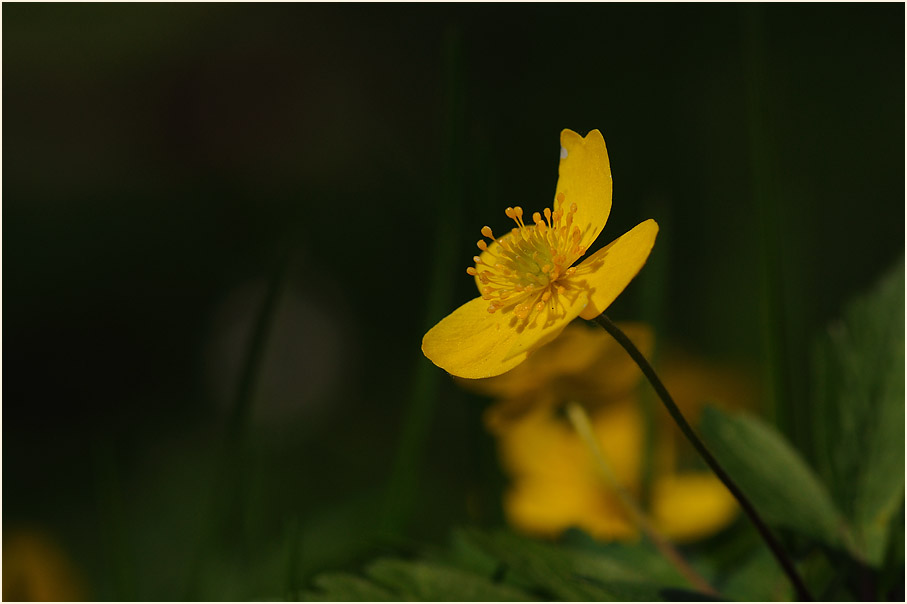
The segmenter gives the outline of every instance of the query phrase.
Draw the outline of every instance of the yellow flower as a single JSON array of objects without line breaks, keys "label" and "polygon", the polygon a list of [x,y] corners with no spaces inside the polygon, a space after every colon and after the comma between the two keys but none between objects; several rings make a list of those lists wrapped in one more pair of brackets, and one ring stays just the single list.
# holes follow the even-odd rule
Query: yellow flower
[{"label": "yellow flower", "polygon": [[69,558],[56,541],[45,532],[37,529],[19,528],[5,531],[3,545],[2,594],[5,601],[78,601],[86,599],[87,594],[84,581]]},{"label": "yellow flower", "polygon": [[[503,505],[509,523],[519,530],[534,535],[554,537],[570,527],[578,527],[599,539],[632,539],[638,530],[617,496],[599,472],[589,449],[558,410],[559,405],[575,399],[590,410],[592,427],[600,447],[620,485],[634,494],[641,490],[644,425],[637,392],[642,375],[616,341],[604,332],[572,324],[554,341],[538,350],[524,365],[507,374],[483,380],[460,380],[461,385],[502,398],[485,412],[486,425],[496,438],[502,467],[511,480]],[[704,537],[726,526],[737,513],[736,501],[712,473],[677,470],[675,443],[670,437],[669,426],[662,425],[656,442],[650,518],[657,529],[672,540],[687,541]],[[688,383],[697,385],[695,391],[686,391],[680,404],[708,397],[713,392],[706,383],[688,375]],[[651,349],[654,337],[644,325],[621,326],[646,349]]]},{"label": "yellow flower", "polygon": [[[504,500],[505,513],[510,524],[525,533],[554,538],[569,527],[579,527],[600,540],[631,539],[637,536],[637,528],[617,496],[601,476],[587,447],[569,424],[549,408],[539,408],[510,423],[507,429],[496,433],[502,465],[512,480]],[[662,470],[654,476],[650,517],[655,527],[668,538],[678,541],[690,541],[709,535],[729,524],[737,512],[736,502],[720,481],[709,472]],[[643,445],[643,423],[637,400],[628,399],[619,403],[600,408],[591,415],[592,425],[600,446],[619,483],[630,492],[638,492],[641,485],[641,453]]]},{"label": "yellow flower", "polygon": [[496,239],[488,226],[480,230],[491,243],[480,240],[477,244],[481,252],[467,272],[474,277],[481,296],[461,306],[431,329],[423,338],[422,351],[433,363],[454,375],[474,379],[499,375],[519,365],[534,350],[553,339],[577,316],[590,319],[602,313],[638,273],[652,249],[658,228],[654,220],[645,221],[577,265],[572,266],[587,251],[603,228],[610,213],[612,188],[610,166],[604,140],[599,130],[593,130],[584,138],[569,129],[561,132],[561,155],[558,181],[553,208],[533,213],[531,223],[524,221],[522,207],[507,208],[505,214],[516,222],[516,228]]},{"label": "yellow flower", "polygon": [[[545,403],[556,405],[568,400],[582,401],[585,406],[594,406],[624,399],[633,395],[639,384],[641,372],[626,352],[599,328],[575,323],[568,326],[556,339],[534,351],[530,360],[501,375],[477,380],[457,378],[458,383],[469,389],[499,400],[486,417],[487,421],[501,423],[526,411]],[[649,356],[654,347],[654,337],[650,327],[640,323],[620,323],[620,327],[633,341],[644,355]]]}]

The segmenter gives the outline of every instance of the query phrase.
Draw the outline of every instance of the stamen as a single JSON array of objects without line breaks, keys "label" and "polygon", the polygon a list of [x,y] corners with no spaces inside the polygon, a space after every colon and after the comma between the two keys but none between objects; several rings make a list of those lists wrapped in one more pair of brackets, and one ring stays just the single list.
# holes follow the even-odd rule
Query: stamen
[{"label": "stamen", "polygon": [[555,209],[547,208],[531,214],[532,221],[528,226],[524,219],[524,210],[519,206],[505,208],[505,215],[516,223],[516,227],[511,229],[509,234],[496,240],[490,227],[484,226],[481,230],[482,236],[498,244],[493,250],[485,240],[479,240],[476,244],[483,256],[473,256],[475,266],[467,268],[467,273],[479,281],[481,297],[489,301],[488,313],[509,308],[517,319],[528,322],[534,311],[541,313],[549,306],[551,313],[556,311],[554,297],[566,291],[566,283],[563,279],[574,274],[576,270],[567,266],[586,251],[579,243],[583,235],[580,226],[572,224],[578,208],[575,202],[565,209],[565,194],[557,193]]},{"label": "stamen", "polygon": [[527,304],[517,305],[514,311],[514,315],[521,319],[525,319],[528,317],[531,307]]}]

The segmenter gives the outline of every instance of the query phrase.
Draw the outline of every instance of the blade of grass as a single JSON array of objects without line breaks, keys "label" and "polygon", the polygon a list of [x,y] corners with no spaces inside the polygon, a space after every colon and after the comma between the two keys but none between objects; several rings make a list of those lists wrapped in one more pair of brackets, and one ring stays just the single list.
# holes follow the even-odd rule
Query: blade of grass
[{"label": "blade of grass", "polygon": [[289,249],[282,249],[275,266],[250,336],[249,345],[238,382],[236,397],[228,419],[223,448],[216,468],[208,526],[202,537],[198,555],[189,571],[187,593],[187,600],[198,599],[198,582],[205,554],[213,551],[214,544],[224,535],[236,535],[240,555],[247,558],[249,538],[245,510],[248,454],[248,428],[266,349],[277,308],[286,284],[291,258]]},{"label": "blade of grass", "polygon": [[[431,281],[428,285],[424,331],[428,330],[443,314],[452,296],[453,282],[450,277],[454,269],[454,253],[458,248],[455,238],[459,231],[459,208],[462,202],[463,160],[463,132],[465,104],[463,86],[463,69],[460,33],[455,27],[446,32],[444,44],[446,114],[445,147],[446,154],[438,198]],[[442,374],[420,354],[416,364],[401,435],[398,444],[386,490],[385,503],[380,523],[382,532],[395,535],[402,531],[413,509],[425,445],[430,428]]]},{"label": "blade of grass", "polygon": [[111,568],[111,577],[113,594],[111,599],[125,601],[140,599],[135,591],[135,583],[131,557],[128,550],[120,484],[117,473],[116,457],[112,443],[102,444],[96,442],[93,449],[98,506],[102,538]]},{"label": "blade of grass", "polygon": [[804,403],[804,393],[798,392],[793,369],[793,344],[787,327],[793,315],[791,307],[796,301],[786,290],[786,283],[796,283],[796,279],[785,280],[784,242],[781,223],[782,219],[776,176],[766,95],[768,88],[768,63],[766,55],[766,37],[763,6],[744,4],[741,8],[743,30],[746,116],[752,179],[752,196],[757,215],[759,238],[762,326],[768,405],[773,420],[801,450],[808,450],[807,433],[808,410]]}]

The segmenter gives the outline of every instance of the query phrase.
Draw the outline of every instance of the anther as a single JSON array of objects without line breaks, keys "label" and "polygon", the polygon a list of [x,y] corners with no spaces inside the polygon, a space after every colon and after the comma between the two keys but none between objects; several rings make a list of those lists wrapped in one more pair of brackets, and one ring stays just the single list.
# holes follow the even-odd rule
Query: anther
[{"label": "anther", "polygon": [[523,319],[527,318],[531,309],[530,305],[526,304],[522,304],[515,307],[514,311],[514,315],[518,317],[519,319]]},{"label": "anther", "polygon": [[490,239],[494,239],[494,237],[491,228],[487,226],[484,226],[481,230],[481,234],[485,237]]},{"label": "anther", "polygon": [[467,269],[467,273],[472,276],[476,276],[477,274],[477,269],[474,267],[468,267]]},{"label": "anther", "polygon": [[487,249],[487,245],[485,241],[484,240],[480,240],[477,242],[477,246],[480,250],[484,251]]}]

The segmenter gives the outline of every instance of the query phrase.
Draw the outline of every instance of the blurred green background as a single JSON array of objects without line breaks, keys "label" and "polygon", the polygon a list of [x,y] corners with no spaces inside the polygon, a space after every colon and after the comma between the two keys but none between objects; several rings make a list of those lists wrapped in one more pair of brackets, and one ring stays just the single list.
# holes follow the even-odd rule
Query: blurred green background
[{"label": "blurred green background", "polygon": [[486,401],[462,391],[419,352],[424,331],[476,292],[466,272],[482,225],[506,229],[505,206],[519,204],[531,212],[549,204],[556,184],[559,131],[601,129],[609,146],[614,182],[613,212],[599,245],[652,216],[662,229],[647,268],[608,312],[615,320],[644,320],[655,326],[659,338],[712,358],[756,366],[765,387],[764,411],[799,447],[808,452],[810,342],[850,297],[872,285],[904,252],[904,5],[530,5],[101,5],[7,4],[3,11],[3,252],[4,258],[3,531],[36,530],[52,535],[83,577],[85,597],[104,599],[280,598],[322,569],[350,568],[369,556],[442,541],[455,524],[499,525],[501,477],[480,417]]}]

